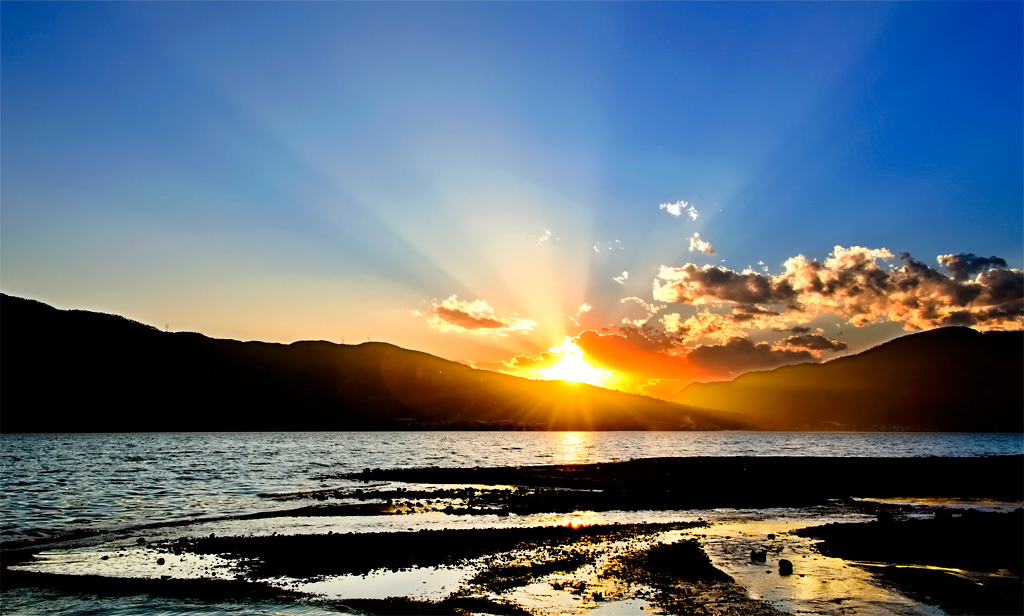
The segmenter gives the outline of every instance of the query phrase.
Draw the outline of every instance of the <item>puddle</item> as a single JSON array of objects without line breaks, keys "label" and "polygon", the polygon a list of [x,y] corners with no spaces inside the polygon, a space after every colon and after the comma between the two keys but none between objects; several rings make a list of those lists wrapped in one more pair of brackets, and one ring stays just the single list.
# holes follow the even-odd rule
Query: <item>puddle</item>
[{"label": "puddle", "polygon": [[7,567],[13,571],[26,571],[55,574],[80,575],[94,575],[118,578],[140,578],[153,579],[167,576],[177,579],[233,579],[234,575],[231,570],[233,562],[215,555],[200,555],[185,553],[178,555],[143,547],[98,550],[90,548],[39,552],[31,562]]},{"label": "puddle", "polygon": [[587,613],[591,616],[646,616],[655,613],[647,601],[636,599],[629,599],[625,600],[605,603]]},{"label": "puddle", "polygon": [[[821,555],[815,548],[816,540],[789,534],[792,530],[837,521],[864,521],[872,518],[861,515],[828,516],[817,519],[788,519],[784,516],[762,519],[769,511],[747,512],[748,519],[739,511],[734,519],[724,519],[708,528],[684,532],[697,537],[714,565],[728,574],[754,598],[766,601],[778,609],[794,614],[892,616],[941,616],[944,612],[877,585],[869,572],[846,561]],[[790,561],[794,567],[791,575],[780,575],[779,562],[784,559]],[[767,550],[765,562],[751,562],[751,550]],[[684,531],[671,531],[681,537]]]},{"label": "puddle", "polygon": [[[291,588],[300,592],[316,594],[328,599],[358,598],[363,599],[383,599],[396,596],[403,596],[419,600],[440,600],[452,594],[469,578],[476,572],[471,567],[450,569],[438,568],[417,568],[408,570],[376,572],[364,575],[355,575],[333,576],[321,581],[291,584]],[[291,580],[272,580],[271,583],[280,586],[291,583]]]},{"label": "puddle", "polygon": [[859,498],[854,499],[858,503],[890,505],[918,508],[941,508],[941,509],[961,512],[970,509],[986,512],[1008,513],[1024,506],[1023,502],[976,498],[928,498],[916,497],[894,498]]}]

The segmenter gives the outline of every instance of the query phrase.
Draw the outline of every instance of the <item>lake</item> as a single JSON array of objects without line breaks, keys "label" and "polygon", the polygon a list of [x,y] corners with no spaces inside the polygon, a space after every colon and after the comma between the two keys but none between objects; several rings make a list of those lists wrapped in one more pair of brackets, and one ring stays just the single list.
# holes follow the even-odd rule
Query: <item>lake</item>
[{"label": "lake", "polygon": [[326,488],[339,483],[329,477],[366,468],[439,466],[446,467],[502,466],[602,462],[662,456],[815,456],[858,457],[980,456],[1024,453],[1024,434],[686,432],[320,432],[308,433],[0,434],[0,519],[2,540],[48,537],[85,529],[117,530],[152,523],[256,512],[288,506],[259,494]]}]

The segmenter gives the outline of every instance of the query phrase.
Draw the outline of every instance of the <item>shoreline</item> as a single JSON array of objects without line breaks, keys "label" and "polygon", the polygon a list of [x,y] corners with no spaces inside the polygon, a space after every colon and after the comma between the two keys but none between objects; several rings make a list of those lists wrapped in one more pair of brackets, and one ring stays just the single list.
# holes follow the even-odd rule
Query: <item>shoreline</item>
[{"label": "shoreline", "polygon": [[[836,614],[859,601],[876,606],[902,601],[904,613],[931,614],[929,604],[956,610],[972,603],[1002,610],[1020,600],[1020,534],[1022,512],[988,513],[941,503],[942,498],[997,498],[1013,504],[1024,500],[1024,455],[976,458],[653,458],[596,464],[477,468],[372,469],[320,478],[339,487],[259,495],[271,501],[301,505],[257,513],[141,526],[79,537],[5,544],[0,551],[4,569],[0,589],[9,598],[47,588],[59,593],[92,592],[120,601],[133,594],[206,601],[245,600],[258,596],[333,612],[547,614],[570,608],[581,614],[615,604],[624,609],[650,604],[669,613],[701,613],[702,605],[728,605],[730,613],[746,616],[775,614],[791,599]],[[349,594],[361,579],[445,581],[433,595],[396,591],[394,600]],[[886,554],[882,548],[908,527],[920,531],[921,541]],[[975,547],[973,552],[943,550],[939,562],[927,549],[952,541]],[[963,586],[947,581],[965,571],[995,576]],[[849,588],[835,582],[847,566],[861,571]],[[886,504],[885,497],[924,498],[928,504]],[[853,552],[835,537],[849,537],[862,552]],[[783,574],[783,560],[795,563],[795,574]],[[763,562],[750,556],[759,549],[767,552]],[[874,549],[875,559],[865,558],[864,549]],[[807,592],[811,579],[822,586]],[[831,475],[829,482],[808,478]]]}]

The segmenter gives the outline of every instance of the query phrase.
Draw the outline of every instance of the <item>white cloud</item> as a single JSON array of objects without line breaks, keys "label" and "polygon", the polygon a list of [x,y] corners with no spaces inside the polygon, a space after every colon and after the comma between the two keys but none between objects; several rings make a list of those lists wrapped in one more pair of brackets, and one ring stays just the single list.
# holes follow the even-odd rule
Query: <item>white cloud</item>
[{"label": "white cloud", "polygon": [[694,233],[692,237],[689,238],[689,249],[692,253],[696,251],[706,255],[712,255],[716,252],[710,243],[701,239],[699,233]]},{"label": "white cloud", "polygon": [[621,275],[619,276],[613,277],[612,279],[620,284],[624,284],[625,282],[628,278],[628,271],[623,271]]},{"label": "white cloud", "polygon": [[681,200],[674,203],[664,203],[660,204],[659,208],[666,211],[673,216],[681,216],[688,206],[686,201]]}]

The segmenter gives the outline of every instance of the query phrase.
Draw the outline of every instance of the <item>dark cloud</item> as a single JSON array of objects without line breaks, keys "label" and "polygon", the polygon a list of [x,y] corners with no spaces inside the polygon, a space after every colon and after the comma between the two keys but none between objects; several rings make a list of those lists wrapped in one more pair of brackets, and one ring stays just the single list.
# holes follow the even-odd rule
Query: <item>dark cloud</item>
[{"label": "dark cloud", "polygon": [[807,327],[798,326],[794,326],[788,331],[798,334],[807,333],[811,331],[811,328]]},{"label": "dark cloud", "polygon": [[750,321],[754,321],[766,317],[771,317],[778,316],[780,312],[753,304],[738,304],[733,307],[729,318],[734,322],[740,323]]},{"label": "dark cloud", "polygon": [[1006,268],[1007,264],[1004,259],[997,257],[983,257],[977,256],[972,253],[941,255],[937,257],[937,262],[948,270],[954,280],[963,281],[983,271],[994,268]]},{"label": "dark cloud", "polygon": [[724,301],[742,304],[761,304],[785,302],[793,297],[793,288],[785,281],[776,283],[771,276],[749,271],[741,273],[711,265],[701,267],[691,263],[679,268],[662,267],[658,277],[669,284],[656,283],[654,295],[657,300],[690,304],[705,303],[709,301]]},{"label": "dark cloud", "polygon": [[721,345],[699,345],[685,356],[693,366],[707,372],[716,374],[722,379],[745,371],[770,369],[783,365],[816,361],[815,357],[806,350],[798,351],[774,349],[767,343],[754,343],[748,339],[736,337]]},{"label": "dark cloud", "polygon": [[503,329],[506,325],[504,322],[495,318],[474,316],[462,310],[447,308],[443,306],[435,306],[432,313],[442,320],[450,324],[466,329]]},{"label": "dark cloud", "polygon": [[780,342],[781,345],[803,348],[814,351],[839,351],[847,349],[847,344],[843,342],[830,339],[817,334],[800,335],[792,336]]}]

